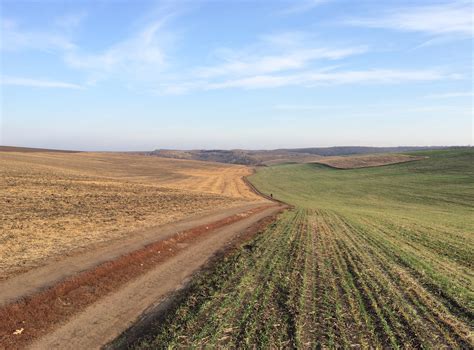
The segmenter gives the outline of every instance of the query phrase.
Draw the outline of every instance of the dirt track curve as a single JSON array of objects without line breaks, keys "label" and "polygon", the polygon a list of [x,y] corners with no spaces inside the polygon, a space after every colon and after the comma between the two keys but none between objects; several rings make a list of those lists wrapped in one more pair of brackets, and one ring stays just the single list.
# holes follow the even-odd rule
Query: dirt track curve
[{"label": "dirt track curve", "polygon": [[199,215],[173,223],[145,229],[134,232],[128,238],[102,244],[85,252],[59,259],[52,259],[40,267],[6,280],[0,281],[0,307],[23,297],[25,297],[49,287],[62,280],[75,274],[92,268],[100,264],[117,258],[127,253],[141,248],[151,243],[171,237],[178,232],[194,227],[219,220],[263,205],[261,203],[244,204],[237,207],[223,209],[214,211],[205,215]]},{"label": "dirt track curve", "polygon": [[[138,232],[129,238],[98,247],[85,253],[50,262],[46,265],[0,283],[0,344],[0,348],[10,349],[30,347],[36,349],[96,349],[111,341],[132,325],[146,310],[159,304],[171,293],[178,289],[212,257],[248,228],[282,209],[282,205],[270,202],[259,202],[223,210],[218,210],[210,214]],[[13,334],[20,329],[20,334]]]}]

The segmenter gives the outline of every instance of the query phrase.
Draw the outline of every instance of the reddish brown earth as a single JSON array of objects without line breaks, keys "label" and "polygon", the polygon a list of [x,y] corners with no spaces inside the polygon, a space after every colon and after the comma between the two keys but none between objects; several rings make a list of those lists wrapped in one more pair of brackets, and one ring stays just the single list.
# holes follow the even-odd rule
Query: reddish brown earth
[{"label": "reddish brown earth", "polygon": [[421,156],[415,156],[399,154],[375,154],[373,155],[361,155],[345,156],[323,157],[315,162],[339,169],[353,169],[369,167],[374,167],[395,164],[419,160],[426,158]]},{"label": "reddish brown earth", "polygon": [[0,307],[19,299],[41,291],[67,278],[79,273],[93,268],[103,263],[114,260],[133,251],[141,249],[147,245],[155,242],[165,240],[173,236],[178,232],[184,231],[212,222],[218,221],[230,216],[261,206],[261,204],[244,204],[238,207],[217,209],[201,215],[194,215],[179,221],[163,225],[159,225],[135,231],[130,231],[128,236],[124,238],[90,245],[85,249],[78,250],[71,254],[64,254],[60,257],[53,257],[43,262],[42,266],[31,269],[5,280],[0,280]]},{"label": "reddish brown earth", "polygon": [[210,222],[179,232],[86,270],[68,277],[44,289],[36,288],[32,294],[10,303],[6,303],[0,309],[0,347],[6,349],[23,348],[28,345],[38,348],[98,348],[114,338],[131,325],[150,305],[158,303],[169,293],[178,288],[212,256],[240,234],[260,220],[270,216],[283,207],[273,204],[265,204]]}]

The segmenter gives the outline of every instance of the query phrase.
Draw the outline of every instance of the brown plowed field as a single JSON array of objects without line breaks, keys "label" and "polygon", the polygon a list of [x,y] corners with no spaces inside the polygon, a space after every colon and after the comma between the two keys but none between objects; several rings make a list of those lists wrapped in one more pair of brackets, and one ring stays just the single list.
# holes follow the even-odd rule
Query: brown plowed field
[{"label": "brown plowed field", "polygon": [[261,199],[249,189],[241,179],[251,171],[247,167],[183,160],[165,159],[135,155],[111,153],[0,152],[0,205],[2,209],[0,220],[0,280],[42,264],[47,259],[86,249],[92,245],[120,239],[144,228],[173,222],[194,215],[203,214],[214,210],[233,207]]},{"label": "brown plowed field", "polygon": [[376,154],[372,155],[363,155],[345,156],[323,157],[313,162],[321,164],[327,165],[334,168],[343,169],[351,169],[371,167],[381,166],[393,164],[401,163],[423,159],[426,158],[421,156],[414,156],[399,154]]}]

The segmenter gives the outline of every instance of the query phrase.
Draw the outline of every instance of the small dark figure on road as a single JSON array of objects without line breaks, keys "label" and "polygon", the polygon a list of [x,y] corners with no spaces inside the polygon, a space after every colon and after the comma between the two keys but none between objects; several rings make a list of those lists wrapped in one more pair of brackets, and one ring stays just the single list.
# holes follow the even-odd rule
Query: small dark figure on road
[{"label": "small dark figure on road", "polygon": [[273,198],[273,194],[271,192],[270,197]]}]

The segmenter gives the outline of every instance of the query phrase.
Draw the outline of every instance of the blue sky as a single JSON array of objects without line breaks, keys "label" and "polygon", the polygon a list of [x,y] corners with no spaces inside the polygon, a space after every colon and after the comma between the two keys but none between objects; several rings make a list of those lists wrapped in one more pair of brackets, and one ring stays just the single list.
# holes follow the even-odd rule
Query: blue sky
[{"label": "blue sky", "polygon": [[270,148],[348,145],[394,146],[399,145],[464,145],[473,143],[473,95],[472,91],[473,47],[472,1],[357,1],[347,0],[275,1],[1,1],[1,133],[0,144],[88,150],[148,150],[158,148],[241,148],[264,149]]}]

